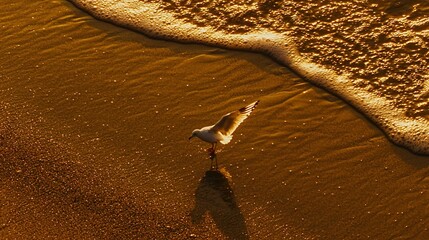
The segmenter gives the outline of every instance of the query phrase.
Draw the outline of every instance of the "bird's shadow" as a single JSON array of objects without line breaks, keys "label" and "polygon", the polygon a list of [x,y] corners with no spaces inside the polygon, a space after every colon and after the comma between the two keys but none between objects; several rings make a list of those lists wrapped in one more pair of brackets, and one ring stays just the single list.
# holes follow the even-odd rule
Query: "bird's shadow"
[{"label": "bird's shadow", "polygon": [[196,202],[191,214],[193,223],[200,223],[207,212],[210,217],[211,216],[220,231],[230,239],[236,239],[240,240],[249,239],[244,217],[238,206],[232,189],[230,183],[230,175],[224,168],[219,170],[211,170],[207,171],[200,181],[199,185],[195,193]]}]

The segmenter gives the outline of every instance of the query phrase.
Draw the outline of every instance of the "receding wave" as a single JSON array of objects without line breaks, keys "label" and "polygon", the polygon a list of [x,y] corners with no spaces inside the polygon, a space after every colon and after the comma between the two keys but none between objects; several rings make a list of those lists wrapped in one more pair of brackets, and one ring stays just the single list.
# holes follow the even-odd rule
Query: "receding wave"
[{"label": "receding wave", "polygon": [[393,0],[366,0],[330,1],[308,0],[301,1],[281,0],[250,0],[246,1],[206,0],[69,0],[75,4],[100,19],[139,31],[150,36],[184,42],[200,43],[229,48],[261,52],[269,55],[285,65],[309,81],[324,88],[340,97],[358,109],[379,126],[392,141],[417,153],[429,154],[429,72],[428,68],[429,56],[429,3],[425,0],[412,0],[405,3]]}]

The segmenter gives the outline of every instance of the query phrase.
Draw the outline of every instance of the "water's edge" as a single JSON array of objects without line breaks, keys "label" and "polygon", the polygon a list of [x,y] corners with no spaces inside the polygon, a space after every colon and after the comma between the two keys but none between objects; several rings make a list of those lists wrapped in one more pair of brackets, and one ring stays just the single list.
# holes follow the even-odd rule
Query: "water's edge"
[{"label": "water's edge", "polygon": [[121,2],[110,0],[105,1],[97,0],[68,0],[81,9],[87,12],[96,18],[105,21],[140,32],[150,37],[186,43],[194,43],[226,48],[257,52],[265,54],[284,64],[299,75],[316,85],[321,87],[343,99],[361,112],[382,129],[391,141],[416,153],[429,155],[429,121],[422,117],[408,118],[404,111],[393,107],[391,103],[375,94],[356,88],[346,76],[339,75],[301,56],[291,39],[286,33],[281,34],[267,31],[263,32],[240,34],[225,34],[206,27],[199,27],[174,18],[171,14],[158,12],[155,4],[143,4],[136,0],[130,0]]}]

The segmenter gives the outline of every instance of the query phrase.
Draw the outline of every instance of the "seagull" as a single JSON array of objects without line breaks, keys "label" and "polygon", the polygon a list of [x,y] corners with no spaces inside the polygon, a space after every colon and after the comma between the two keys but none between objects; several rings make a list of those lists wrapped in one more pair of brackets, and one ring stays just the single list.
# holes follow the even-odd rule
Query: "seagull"
[{"label": "seagull", "polygon": [[216,124],[209,126],[204,127],[200,129],[196,129],[192,131],[192,134],[189,138],[190,141],[193,137],[197,137],[204,141],[212,144],[211,153],[214,154],[217,143],[219,142],[224,145],[229,143],[233,137],[233,133],[237,128],[252,112],[260,101],[258,100],[250,104],[235,111],[225,114]]}]

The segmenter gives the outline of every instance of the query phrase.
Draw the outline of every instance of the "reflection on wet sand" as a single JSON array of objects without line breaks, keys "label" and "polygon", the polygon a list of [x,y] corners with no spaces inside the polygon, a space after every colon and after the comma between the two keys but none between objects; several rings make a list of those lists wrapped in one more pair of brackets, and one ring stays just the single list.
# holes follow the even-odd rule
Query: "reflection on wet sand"
[{"label": "reflection on wet sand", "polygon": [[238,206],[232,189],[230,185],[230,174],[223,168],[219,170],[211,170],[207,171],[200,181],[199,185],[195,192],[195,206],[191,214],[193,223],[200,223],[202,220],[206,212],[208,212],[209,216],[213,219],[217,226],[225,235],[231,239],[249,239],[245,220]]}]

